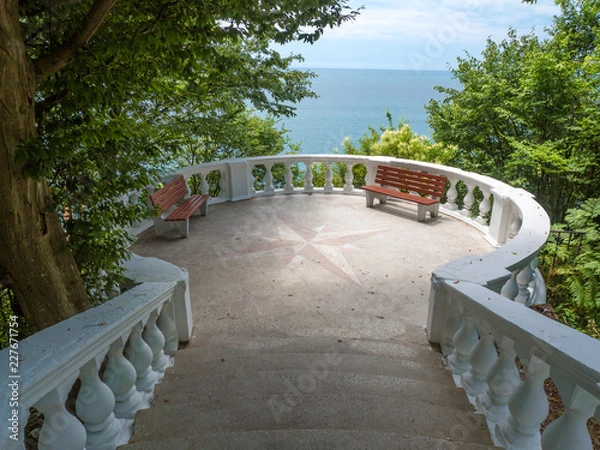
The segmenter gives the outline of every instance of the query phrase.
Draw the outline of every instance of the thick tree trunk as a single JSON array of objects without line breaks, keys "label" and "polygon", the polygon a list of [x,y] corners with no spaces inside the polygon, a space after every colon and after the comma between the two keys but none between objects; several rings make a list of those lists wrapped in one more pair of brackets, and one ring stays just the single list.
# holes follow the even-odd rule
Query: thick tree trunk
[{"label": "thick tree trunk", "polygon": [[20,142],[35,135],[34,97],[36,85],[33,63],[27,57],[20,30],[17,0],[0,1],[0,265],[8,275],[20,305],[29,323],[38,330],[54,324],[90,307],[85,287],[72,254],[69,249],[57,213],[48,207],[49,191],[45,180],[35,181],[26,177],[23,172],[23,168],[15,164],[15,153]]}]

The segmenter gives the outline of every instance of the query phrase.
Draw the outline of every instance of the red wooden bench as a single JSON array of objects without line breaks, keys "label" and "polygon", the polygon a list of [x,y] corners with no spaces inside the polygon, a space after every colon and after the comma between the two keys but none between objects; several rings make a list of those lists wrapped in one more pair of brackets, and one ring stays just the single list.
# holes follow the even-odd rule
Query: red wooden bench
[{"label": "red wooden bench", "polygon": [[177,229],[184,238],[187,238],[189,231],[189,218],[199,210],[202,216],[207,215],[209,194],[197,195],[190,195],[187,183],[183,176],[179,176],[156,191],[149,196],[149,201],[151,205],[156,211],[157,215],[154,219],[154,227],[158,235],[162,235],[173,229]]},{"label": "red wooden bench", "polygon": [[374,199],[378,198],[381,203],[385,203],[388,197],[392,197],[416,203],[418,207],[418,221],[425,221],[427,211],[431,217],[437,217],[439,213],[439,200],[443,197],[446,187],[446,177],[444,176],[383,165],[379,165],[376,172],[375,184],[361,187],[366,191],[367,207],[373,207]]}]

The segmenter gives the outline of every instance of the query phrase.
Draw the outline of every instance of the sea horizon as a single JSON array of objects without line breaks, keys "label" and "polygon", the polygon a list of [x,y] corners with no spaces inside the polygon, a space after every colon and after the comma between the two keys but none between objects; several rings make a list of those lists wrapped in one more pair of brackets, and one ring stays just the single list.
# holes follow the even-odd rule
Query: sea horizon
[{"label": "sea horizon", "polygon": [[320,97],[305,99],[296,105],[296,117],[282,119],[281,123],[285,129],[289,130],[288,135],[293,143],[301,143],[301,153],[332,153],[341,150],[343,140],[348,137],[358,144],[358,139],[368,132],[369,127],[377,128],[387,125],[386,111],[391,112],[394,127],[401,121],[408,123],[415,133],[431,138],[431,131],[426,121],[427,116],[424,106],[431,99],[442,99],[443,95],[434,90],[434,86],[459,87],[459,83],[453,79],[449,70],[425,70],[421,71],[379,68],[362,68],[356,69],[303,67],[297,69],[310,71],[319,75],[312,82],[312,90]]}]

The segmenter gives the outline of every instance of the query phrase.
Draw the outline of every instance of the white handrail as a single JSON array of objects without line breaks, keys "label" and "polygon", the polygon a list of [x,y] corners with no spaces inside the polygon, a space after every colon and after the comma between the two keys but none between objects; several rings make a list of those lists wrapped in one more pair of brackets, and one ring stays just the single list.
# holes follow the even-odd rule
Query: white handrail
[{"label": "white handrail", "polygon": [[[0,351],[0,378],[5,386],[0,392],[0,438],[6,449],[24,449],[24,429],[32,406],[45,415],[39,439],[40,448],[61,450],[65,448],[112,449],[127,442],[131,434],[134,414],[137,410],[149,406],[154,384],[160,380],[170,362],[179,341],[188,341],[191,335],[191,312],[189,298],[187,273],[169,263],[151,258],[134,257],[127,265],[127,275],[133,280],[142,283],[112,300],[43,330]],[[81,384],[76,399],[76,411],[68,410],[66,402],[78,378]]]}]

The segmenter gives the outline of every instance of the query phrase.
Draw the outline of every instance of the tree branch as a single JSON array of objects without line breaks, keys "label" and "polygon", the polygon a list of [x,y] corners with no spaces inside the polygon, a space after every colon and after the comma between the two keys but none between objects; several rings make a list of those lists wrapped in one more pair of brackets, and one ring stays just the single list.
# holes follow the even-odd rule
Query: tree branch
[{"label": "tree branch", "polygon": [[81,28],[62,44],[50,53],[42,56],[34,61],[34,65],[37,83],[41,82],[67,65],[74,59],[81,50],[85,49],[89,41],[97,31],[112,9],[117,0],[96,0],[84,20]]}]

